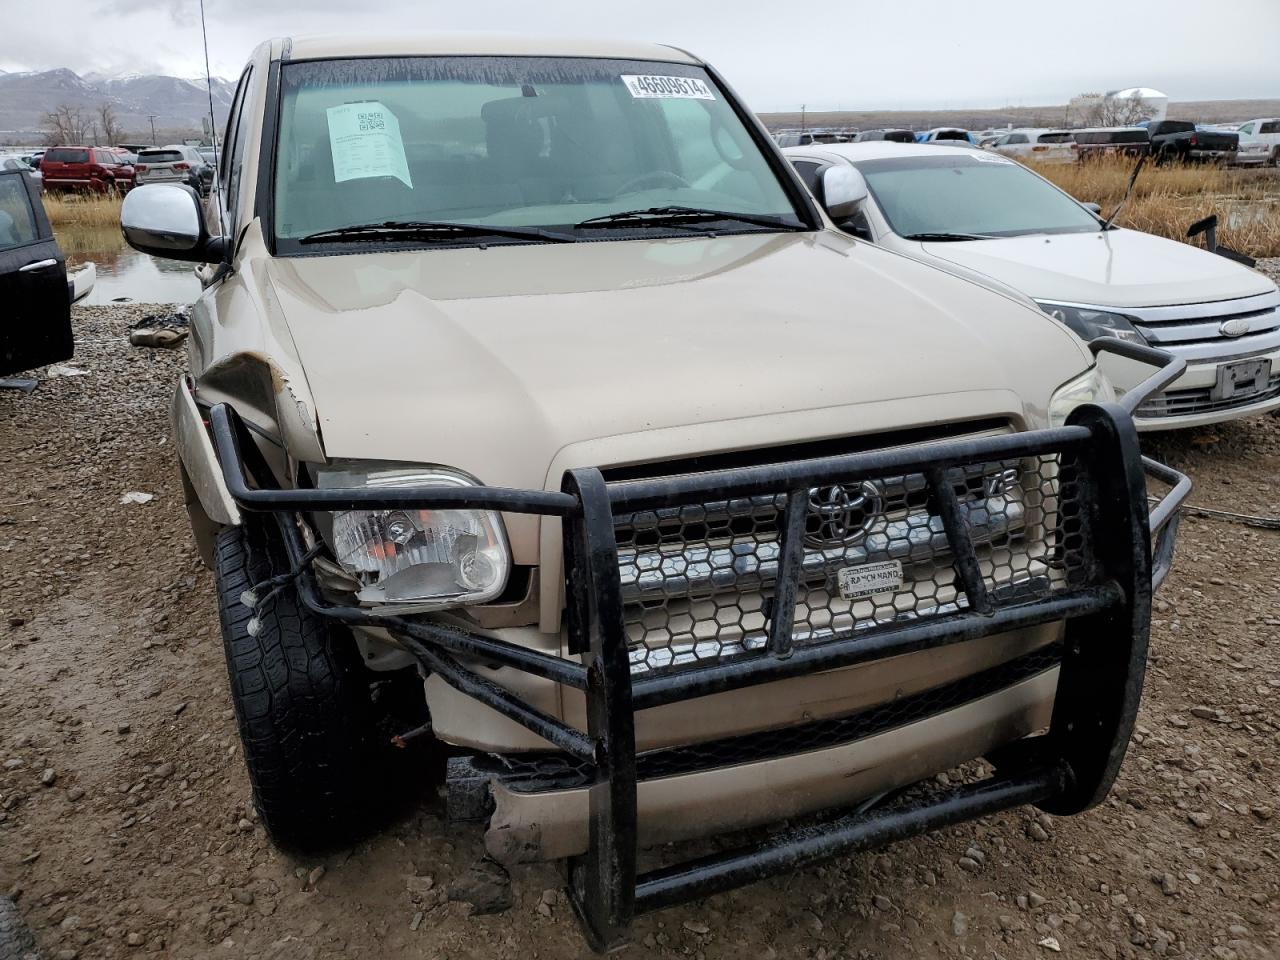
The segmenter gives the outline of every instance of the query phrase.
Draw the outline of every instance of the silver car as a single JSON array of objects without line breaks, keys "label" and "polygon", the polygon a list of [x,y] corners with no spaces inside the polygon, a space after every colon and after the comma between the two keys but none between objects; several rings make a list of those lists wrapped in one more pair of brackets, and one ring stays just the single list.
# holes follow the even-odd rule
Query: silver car
[{"label": "silver car", "polygon": [[[180,145],[170,145],[163,147],[140,151],[135,168],[136,184],[171,183],[185,183],[202,195],[207,192],[207,185],[211,181],[212,169],[195,147]],[[208,178],[204,175],[207,168],[209,173]]]}]

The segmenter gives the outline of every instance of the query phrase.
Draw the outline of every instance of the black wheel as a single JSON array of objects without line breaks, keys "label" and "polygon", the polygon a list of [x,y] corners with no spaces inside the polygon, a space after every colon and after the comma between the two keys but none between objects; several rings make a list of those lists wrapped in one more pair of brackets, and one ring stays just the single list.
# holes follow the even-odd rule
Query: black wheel
[{"label": "black wheel", "polygon": [[[420,751],[401,751],[391,744],[392,725],[409,722],[403,717],[390,717],[374,703],[372,681],[380,679],[361,664],[354,638],[303,607],[291,586],[259,606],[256,635],[249,633],[254,613],[240,598],[250,587],[286,570],[285,558],[271,521],[247,520],[243,526],[224,529],[218,536],[215,552],[219,610],[232,695],[256,808],[269,836],[279,846],[304,852],[339,847],[371,832],[399,811],[408,795],[420,786],[425,765]],[[413,675],[398,678],[406,686],[417,684],[419,710],[425,715],[420,679]],[[376,686],[383,689],[392,678],[382,677]]]},{"label": "black wheel", "polygon": [[15,905],[10,899],[0,897],[0,960],[39,960],[40,955],[37,950],[34,938],[18,913]]}]

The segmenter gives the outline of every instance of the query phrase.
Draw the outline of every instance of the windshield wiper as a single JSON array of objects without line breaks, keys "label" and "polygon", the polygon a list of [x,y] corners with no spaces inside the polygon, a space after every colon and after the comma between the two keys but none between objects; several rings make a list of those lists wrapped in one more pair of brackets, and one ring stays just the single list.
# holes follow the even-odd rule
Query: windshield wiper
[{"label": "windshield wiper", "polygon": [[666,205],[625,211],[589,218],[576,224],[574,229],[585,229],[626,224],[668,226],[679,226],[700,224],[720,220],[725,220],[788,230],[803,230],[803,225],[789,221],[780,216],[762,215],[690,207],[678,205]]},{"label": "windshield wiper", "polygon": [[923,232],[903,236],[905,239],[919,241],[964,241],[977,240],[1000,239],[996,236],[969,233],[947,232]]},{"label": "windshield wiper", "polygon": [[416,242],[439,240],[443,241],[473,237],[493,237],[511,239],[539,240],[549,242],[576,242],[574,237],[537,227],[527,227],[428,221],[390,221],[360,224],[312,233],[299,239],[301,243],[346,242],[389,240],[400,240]]}]

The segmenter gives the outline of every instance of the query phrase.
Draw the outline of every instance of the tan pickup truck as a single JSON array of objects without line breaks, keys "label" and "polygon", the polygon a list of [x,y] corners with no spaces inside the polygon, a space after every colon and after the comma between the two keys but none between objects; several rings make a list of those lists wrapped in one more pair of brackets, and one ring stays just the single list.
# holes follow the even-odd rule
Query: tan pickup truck
[{"label": "tan pickup truck", "polygon": [[[183,185],[142,186],[125,199],[123,233],[137,249],[205,264],[189,342],[190,372],[178,385],[172,407],[193,529],[216,575],[231,687],[261,820],[277,843],[305,849],[345,842],[395,810],[408,770],[440,761],[451,815],[486,819],[488,853],[505,861],[569,858],[569,893],[597,949],[623,942],[634,914],[1025,802],[1069,814],[1103,798],[1121,761],[1142,687],[1151,590],[1170,560],[1181,477],[1149,464],[1176,487],[1151,514],[1130,406],[1118,405],[1085,344],[1018,295],[890,253],[836,231],[759,124],[710,65],[674,47],[505,38],[270,41],[256,50],[235,94],[215,189],[205,205]],[[638,848],[814,813],[821,819],[704,859],[640,872]],[[981,756],[997,773],[942,794],[905,788]],[[863,199],[838,170],[823,185],[833,216]],[[1136,345],[1096,343],[1160,365],[1169,358]],[[1178,374],[1174,363],[1155,372],[1147,393]]]}]

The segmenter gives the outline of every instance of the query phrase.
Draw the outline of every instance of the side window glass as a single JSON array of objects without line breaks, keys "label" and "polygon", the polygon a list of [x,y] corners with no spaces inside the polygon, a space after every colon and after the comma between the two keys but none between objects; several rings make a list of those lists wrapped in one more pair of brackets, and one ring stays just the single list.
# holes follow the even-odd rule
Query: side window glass
[{"label": "side window glass", "polygon": [[1242,134],[1253,134],[1253,123],[1248,123],[1241,126],[1238,132]]},{"label": "side window glass", "polygon": [[219,178],[225,189],[230,190],[230,177],[233,166],[233,152],[238,138],[240,113],[252,68],[247,68],[238,83],[228,115],[227,124],[224,134],[222,155],[220,157],[221,169]]},{"label": "side window glass", "polygon": [[228,120],[228,131],[224,143],[224,176],[225,191],[224,208],[228,218],[223,228],[231,231],[236,228],[235,220],[243,171],[243,161],[246,139],[245,113],[253,78],[253,70],[251,66],[244,73],[237,91]]},{"label": "side window glass", "polygon": [[820,172],[821,164],[810,161],[796,161],[792,164],[802,180],[814,196],[820,201],[823,197]]},{"label": "side window glass", "polygon": [[1280,133],[1280,121],[1271,121],[1261,125],[1259,132],[1263,134],[1271,134]]},{"label": "side window glass", "polygon": [[39,238],[34,217],[26,187],[22,179],[23,174],[0,175],[0,250],[21,246],[35,242]]}]

